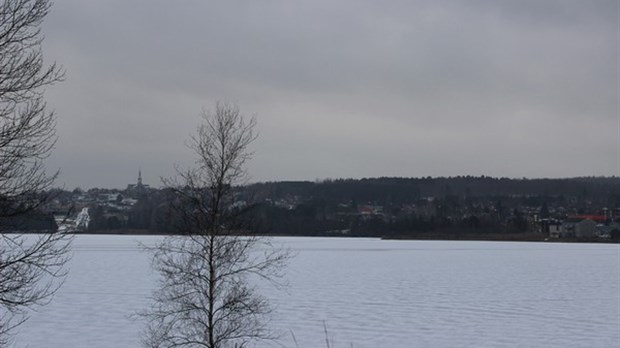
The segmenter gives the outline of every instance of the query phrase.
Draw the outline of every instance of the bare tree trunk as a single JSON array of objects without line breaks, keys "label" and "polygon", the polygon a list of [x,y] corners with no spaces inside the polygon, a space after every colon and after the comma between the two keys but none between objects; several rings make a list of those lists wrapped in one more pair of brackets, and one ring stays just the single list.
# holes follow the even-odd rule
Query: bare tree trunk
[{"label": "bare tree trunk", "polygon": [[209,348],[214,348],[215,346],[214,326],[215,292],[214,290],[216,286],[215,273],[215,268],[213,256],[214,254],[214,237],[213,235],[208,238],[210,239],[209,246],[209,252],[208,256],[209,262],[209,275],[208,290],[209,294],[208,301],[208,328],[207,326],[208,336]]}]

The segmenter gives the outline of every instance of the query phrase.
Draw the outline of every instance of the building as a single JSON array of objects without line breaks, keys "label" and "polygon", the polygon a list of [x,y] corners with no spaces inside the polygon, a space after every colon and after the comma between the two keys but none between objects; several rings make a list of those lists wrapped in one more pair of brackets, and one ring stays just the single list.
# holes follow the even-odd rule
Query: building
[{"label": "building", "polygon": [[145,193],[150,188],[149,185],[145,185],[142,181],[141,170],[140,168],[138,175],[137,183],[135,184],[129,184],[127,187],[126,191],[129,195],[138,196],[139,196]]},{"label": "building", "polygon": [[561,236],[562,228],[562,224],[560,221],[553,219],[541,219],[539,222],[539,232],[552,238],[558,238]]},{"label": "building", "polygon": [[596,237],[597,226],[597,222],[589,218],[585,218],[581,216],[575,216],[567,219],[562,223],[562,227],[560,233],[561,237],[592,238]]}]

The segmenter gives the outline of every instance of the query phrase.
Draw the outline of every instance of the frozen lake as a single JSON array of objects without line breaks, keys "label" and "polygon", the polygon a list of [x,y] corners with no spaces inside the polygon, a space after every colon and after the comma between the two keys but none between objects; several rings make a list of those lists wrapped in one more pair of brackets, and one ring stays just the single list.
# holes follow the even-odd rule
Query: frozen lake
[{"label": "frozen lake", "polygon": [[[385,241],[374,239],[303,238],[275,238],[298,254],[288,266],[287,277],[290,284],[286,292],[268,288],[266,293],[278,307],[271,325],[283,333],[280,342],[265,343],[260,347],[295,347],[290,332],[295,335],[300,348],[325,347],[323,327],[325,321],[333,347],[620,347],[620,246],[607,244],[578,244],[424,241]],[[16,347],[48,348],[87,347],[91,348],[138,347],[142,323],[131,318],[131,314],[146,306],[156,277],[150,270],[149,255],[139,250],[138,240],[150,245],[157,237],[115,236],[80,236],[75,239],[69,276],[52,303],[32,315],[30,320],[20,328],[16,341]]]}]

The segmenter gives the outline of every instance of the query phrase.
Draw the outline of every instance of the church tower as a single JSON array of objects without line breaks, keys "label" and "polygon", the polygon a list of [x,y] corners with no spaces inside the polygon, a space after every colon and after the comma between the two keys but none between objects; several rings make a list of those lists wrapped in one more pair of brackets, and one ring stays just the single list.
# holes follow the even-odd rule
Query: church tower
[{"label": "church tower", "polygon": [[143,184],[141,171],[141,167],[138,172],[138,176],[137,183],[135,184],[129,184],[126,189],[128,194],[135,197],[142,195],[147,193],[147,191],[150,187],[147,185]]}]

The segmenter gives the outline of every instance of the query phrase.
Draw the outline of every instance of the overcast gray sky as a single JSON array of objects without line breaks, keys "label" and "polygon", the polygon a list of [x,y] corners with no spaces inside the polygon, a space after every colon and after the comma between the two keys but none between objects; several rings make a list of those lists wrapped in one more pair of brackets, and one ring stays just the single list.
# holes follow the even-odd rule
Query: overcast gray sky
[{"label": "overcast gray sky", "polygon": [[184,144],[199,122],[201,110],[212,108],[217,100],[237,103],[243,113],[257,116],[259,136],[253,147],[255,155],[248,168],[253,181],[282,180],[309,180],[346,177],[482,175],[516,177],[565,177],[589,175],[618,175],[619,99],[619,0],[594,0],[332,1],[186,1],[57,0],[44,24],[44,56],[65,66],[66,81],[47,90],[48,104],[57,111],[59,140],[47,167],[62,170],[57,184],[67,187],[122,187],[135,180],[140,167],[146,184],[159,185],[159,177],[173,175],[173,164],[191,165],[193,156]]}]

